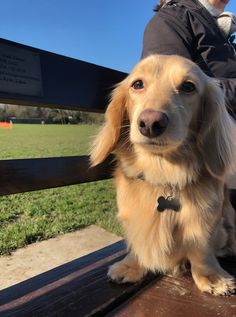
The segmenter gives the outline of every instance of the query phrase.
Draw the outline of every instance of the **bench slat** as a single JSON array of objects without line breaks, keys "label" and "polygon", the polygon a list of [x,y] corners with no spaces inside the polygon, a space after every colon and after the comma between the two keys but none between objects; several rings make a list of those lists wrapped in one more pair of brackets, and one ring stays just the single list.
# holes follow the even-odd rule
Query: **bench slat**
[{"label": "bench slat", "polygon": [[129,298],[135,293],[153,280],[154,276],[150,276],[142,283],[134,285],[117,285],[108,281],[106,274],[108,266],[120,259],[126,254],[125,242],[121,241],[81,258],[66,264],[1,291],[0,292],[0,313],[1,317],[11,316],[12,317],[30,317],[35,316],[39,317],[56,316],[76,317],[93,316],[103,316],[112,309]]},{"label": "bench slat", "polygon": [[[134,297],[123,304],[115,310],[106,315],[106,317],[148,316],[183,317],[191,316],[192,317],[214,317],[218,316],[225,317],[231,317],[236,316],[236,295],[234,295],[227,297],[201,293],[196,287],[190,274],[186,274],[185,276],[179,277],[175,277],[165,276],[140,292]],[[236,258],[222,260],[223,267],[229,272],[236,277]]]},{"label": "bench slat", "polygon": [[[41,83],[38,79],[39,86],[42,86],[42,94],[37,96],[30,95],[30,87],[28,95],[19,94],[19,90],[24,89],[24,84],[15,84],[18,93],[13,93],[14,89],[14,85],[10,85],[10,92],[5,92],[0,84],[0,103],[24,105],[54,107],[58,108],[90,111],[99,112],[103,112],[108,101],[108,96],[113,86],[125,78],[127,75],[126,73],[95,65],[90,63],[78,60],[17,43],[0,38],[0,56],[3,56],[3,67],[8,64],[8,60],[16,63],[15,70],[6,70],[6,80],[17,81],[21,80],[23,82],[28,80],[20,77],[22,68],[22,75],[27,74],[27,70],[33,68],[32,61],[27,58],[28,52],[32,52],[38,57],[41,74]],[[6,61],[4,65],[4,57]],[[5,55],[10,56],[5,58]]]},{"label": "bench slat", "polygon": [[[4,290],[0,291],[0,317],[30,317],[35,316],[39,317],[56,316],[76,317],[93,316],[119,317],[134,316],[161,316],[172,317],[173,315],[177,317],[190,316],[196,317],[201,316],[214,317],[218,315],[224,317],[235,316],[236,296],[224,297],[201,293],[195,285],[190,273],[178,277],[149,275],[142,283],[119,285],[109,282],[106,275],[108,266],[124,257],[127,251],[123,240],[105,248],[41,274]],[[221,261],[222,266],[229,272],[236,277],[236,258],[229,258]]]},{"label": "bench slat", "polygon": [[114,162],[114,158],[111,154],[105,162],[93,168],[89,167],[89,156],[69,157],[48,158],[32,159],[2,160],[0,160],[0,173],[1,177],[0,188],[0,195],[5,195],[43,189],[57,187],[101,180],[110,178],[115,164]]}]

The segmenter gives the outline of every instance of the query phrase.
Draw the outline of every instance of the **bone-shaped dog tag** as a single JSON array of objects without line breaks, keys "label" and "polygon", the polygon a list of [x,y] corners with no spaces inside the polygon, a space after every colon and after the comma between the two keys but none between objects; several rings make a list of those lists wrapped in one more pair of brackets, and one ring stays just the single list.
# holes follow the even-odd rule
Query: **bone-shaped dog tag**
[{"label": "bone-shaped dog tag", "polygon": [[166,210],[166,209],[170,209],[177,212],[180,211],[180,203],[179,199],[168,196],[166,199],[164,196],[160,196],[157,200],[158,204],[157,207],[157,211],[162,212]]}]

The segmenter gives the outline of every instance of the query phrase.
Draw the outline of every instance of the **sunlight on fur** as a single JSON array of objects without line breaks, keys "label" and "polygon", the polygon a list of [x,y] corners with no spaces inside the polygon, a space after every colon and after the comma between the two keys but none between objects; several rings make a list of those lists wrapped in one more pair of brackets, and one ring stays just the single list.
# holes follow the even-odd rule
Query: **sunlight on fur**
[{"label": "sunlight on fur", "polygon": [[[236,255],[235,228],[235,212],[230,203],[225,182],[227,175],[235,170],[236,139],[235,125],[226,109],[223,93],[215,80],[205,75],[197,65],[186,59],[176,56],[152,55],[138,63],[129,76],[115,88],[105,115],[105,123],[92,145],[91,156],[91,165],[94,166],[104,161],[111,152],[115,153],[117,164],[114,176],[117,193],[118,217],[123,226],[129,252],[127,257],[110,268],[108,274],[113,281],[121,283],[138,281],[149,271],[167,273],[179,271],[185,262],[190,262],[193,279],[200,290],[218,295],[229,295],[235,291],[235,279],[221,268],[216,256],[230,254]],[[162,208],[158,204],[159,200],[163,202]],[[179,211],[173,208],[177,204]]]}]

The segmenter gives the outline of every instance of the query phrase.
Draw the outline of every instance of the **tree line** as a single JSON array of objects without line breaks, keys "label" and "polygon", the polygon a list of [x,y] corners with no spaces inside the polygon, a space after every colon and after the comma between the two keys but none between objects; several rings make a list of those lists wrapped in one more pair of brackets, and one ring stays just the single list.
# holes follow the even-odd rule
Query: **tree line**
[{"label": "tree line", "polygon": [[24,106],[4,104],[0,104],[0,121],[27,122],[31,123],[36,122],[55,124],[100,124],[103,122],[104,115],[97,113],[92,113],[81,111],[76,111],[59,109],[39,107]]}]

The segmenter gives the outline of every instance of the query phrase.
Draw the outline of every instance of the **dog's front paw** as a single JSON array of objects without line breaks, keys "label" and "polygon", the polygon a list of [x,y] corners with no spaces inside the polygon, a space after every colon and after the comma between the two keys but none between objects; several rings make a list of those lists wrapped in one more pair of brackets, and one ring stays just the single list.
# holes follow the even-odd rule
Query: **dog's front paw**
[{"label": "dog's front paw", "polygon": [[235,293],[236,287],[235,281],[233,277],[229,275],[225,276],[224,276],[217,274],[216,275],[204,276],[198,276],[198,277],[194,279],[198,287],[201,291],[210,293],[214,295],[231,295]]},{"label": "dog's front paw", "polygon": [[111,266],[110,267],[108,271],[108,276],[111,281],[121,284],[122,283],[135,283],[141,280],[145,274],[145,270],[139,266],[137,265],[130,265],[129,263],[125,263],[125,261],[120,261]]}]

